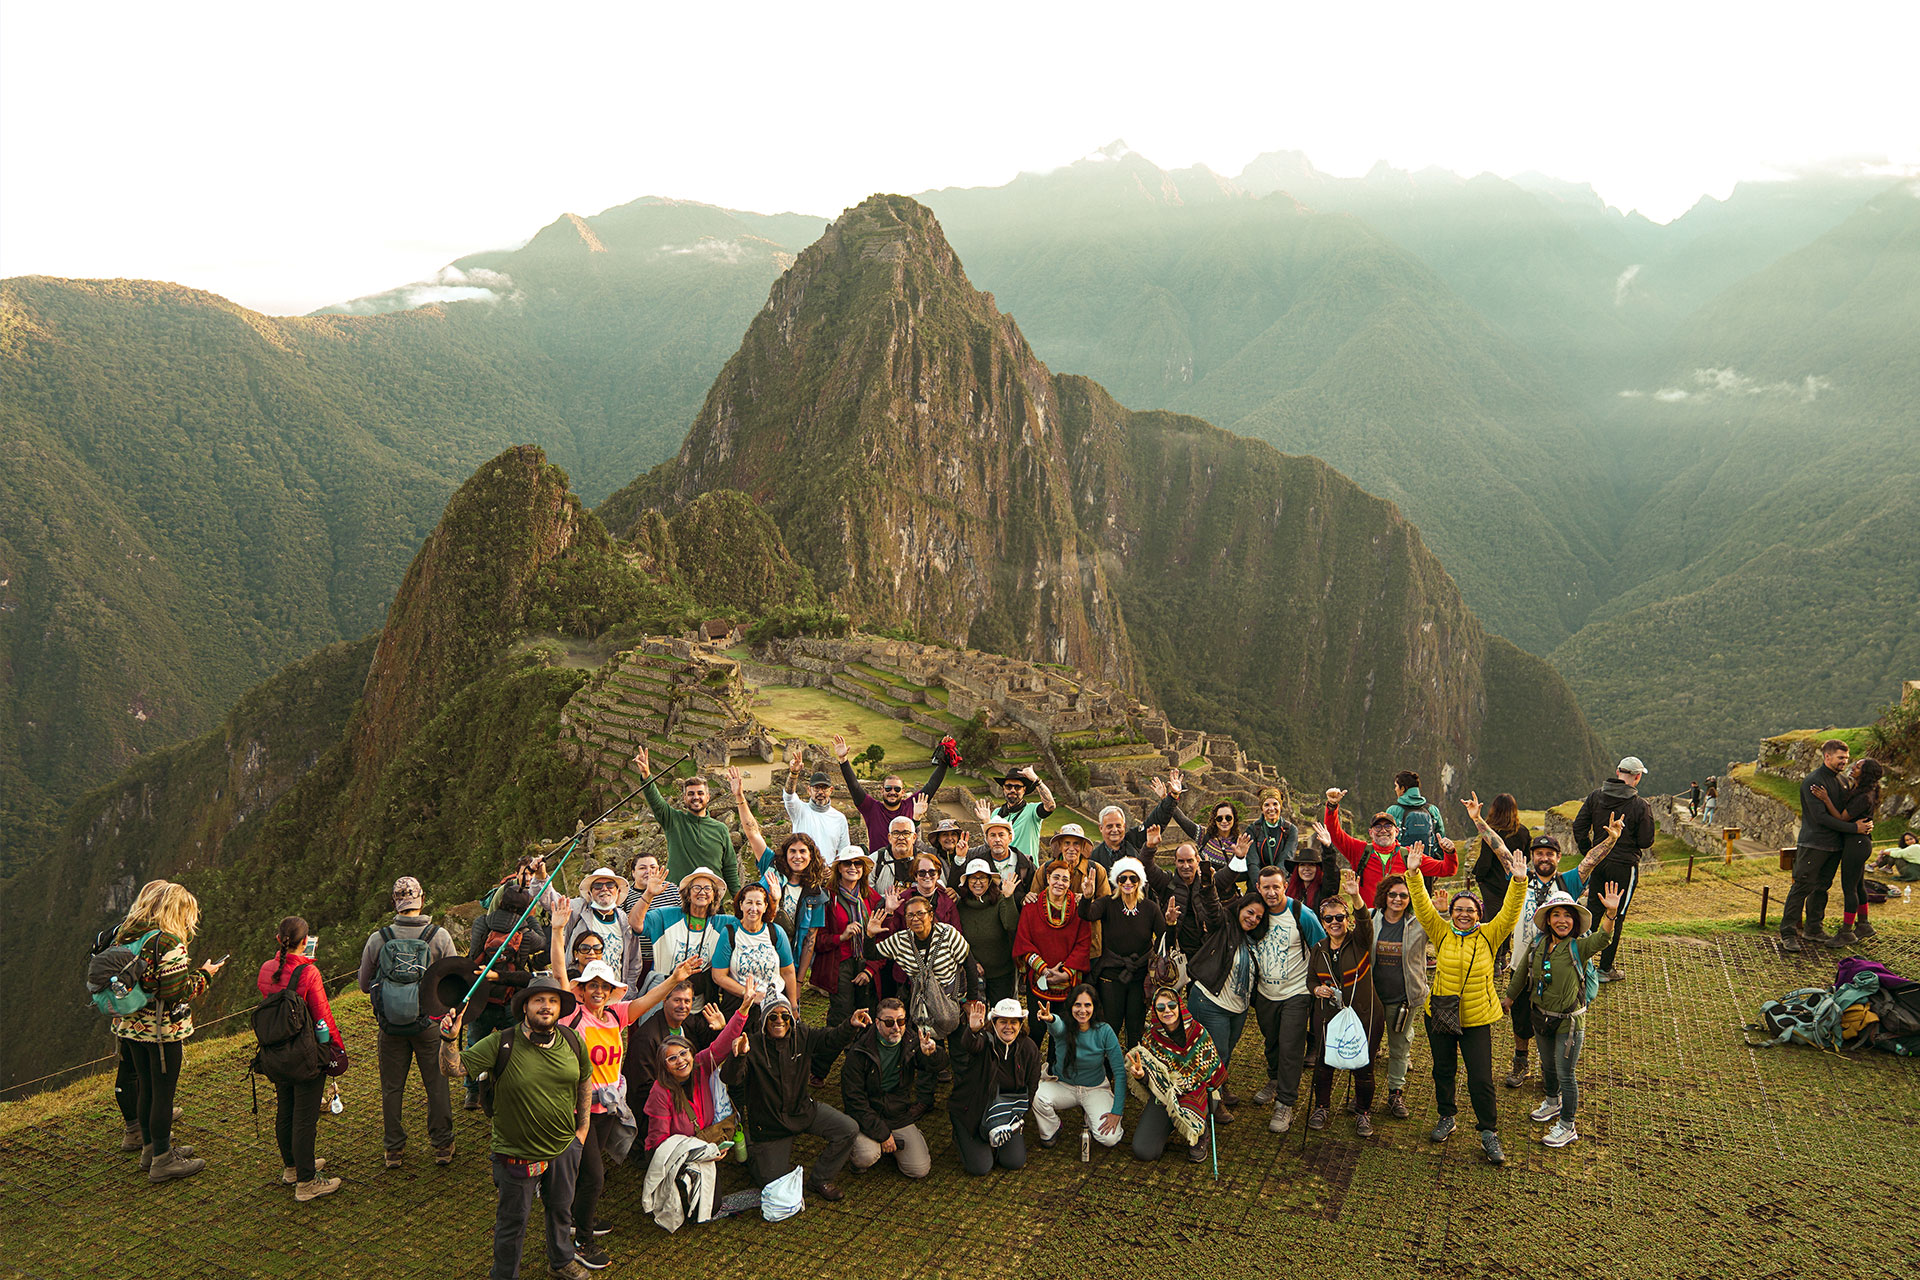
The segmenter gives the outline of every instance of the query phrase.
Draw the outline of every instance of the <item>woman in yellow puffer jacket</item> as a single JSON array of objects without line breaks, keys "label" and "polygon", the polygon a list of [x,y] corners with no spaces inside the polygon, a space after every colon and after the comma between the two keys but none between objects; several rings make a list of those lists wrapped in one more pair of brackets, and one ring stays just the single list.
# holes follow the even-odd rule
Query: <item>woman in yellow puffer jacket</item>
[{"label": "woman in yellow puffer jacket", "polygon": [[[1517,924],[1526,896],[1524,853],[1508,850],[1504,860],[1511,878],[1499,914],[1482,924],[1483,908],[1478,896],[1464,891],[1452,897],[1448,919],[1443,919],[1431,900],[1417,865],[1423,851],[1417,846],[1410,852],[1406,877],[1416,917],[1436,948],[1437,963],[1425,1012],[1425,1025],[1431,1050],[1439,1120],[1429,1139],[1443,1142],[1455,1130],[1455,1086],[1459,1060],[1465,1059],[1469,1091],[1485,1156],[1495,1165],[1506,1162],[1497,1137],[1497,1111],[1491,1041],[1492,1025],[1502,1019],[1503,1010],[1496,987],[1496,954]],[[1457,1034],[1441,1028],[1446,1006],[1458,1002]],[[1436,1006],[1444,1011],[1436,1020]]]}]

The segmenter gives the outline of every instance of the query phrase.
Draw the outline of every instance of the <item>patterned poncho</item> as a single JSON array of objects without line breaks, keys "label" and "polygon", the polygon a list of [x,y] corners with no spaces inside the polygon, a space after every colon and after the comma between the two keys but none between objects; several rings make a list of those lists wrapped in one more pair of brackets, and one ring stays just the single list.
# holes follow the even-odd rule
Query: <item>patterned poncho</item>
[{"label": "patterned poncho", "polygon": [[1181,1001],[1179,1026],[1170,1029],[1150,1012],[1150,1028],[1141,1042],[1127,1054],[1129,1062],[1141,1065],[1149,1091],[1167,1112],[1177,1132],[1189,1143],[1198,1142],[1205,1132],[1208,1091],[1225,1079],[1226,1069],[1212,1040]]}]

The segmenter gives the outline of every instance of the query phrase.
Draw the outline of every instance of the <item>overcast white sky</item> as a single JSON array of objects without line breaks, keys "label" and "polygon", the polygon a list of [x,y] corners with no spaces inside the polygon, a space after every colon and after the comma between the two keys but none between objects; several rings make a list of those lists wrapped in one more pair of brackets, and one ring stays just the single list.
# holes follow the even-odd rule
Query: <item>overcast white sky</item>
[{"label": "overcast white sky", "polygon": [[1089,4],[980,0],[942,5],[258,3],[0,0],[0,275],[147,276],[203,287],[272,313],[296,312],[422,278],[458,254],[520,241],[564,211],[588,213],[649,193],[744,208],[835,213],[872,192],[1004,183],[1022,169],[1055,168],[1118,136],[1167,168],[1201,162],[1231,176],[1261,150],[1300,149],[1331,173],[1361,173],[1376,160],[1510,174],[1532,169],[1592,183],[1609,202],[1665,221],[1738,181],[1840,156],[1920,166],[1911,52],[1920,29],[1916,4],[1539,4]]}]

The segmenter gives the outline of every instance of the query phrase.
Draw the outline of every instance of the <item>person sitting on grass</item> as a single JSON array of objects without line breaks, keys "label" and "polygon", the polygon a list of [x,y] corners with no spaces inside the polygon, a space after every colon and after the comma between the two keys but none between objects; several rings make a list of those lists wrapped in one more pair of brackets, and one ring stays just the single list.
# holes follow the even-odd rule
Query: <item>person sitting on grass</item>
[{"label": "person sitting on grass", "polygon": [[1107,1148],[1116,1145],[1122,1137],[1126,1073],[1123,1054],[1112,1024],[1099,1019],[1094,987],[1083,983],[1070,992],[1064,1004],[1069,1020],[1052,1019],[1053,1073],[1043,1077],[1034,1098],[1033,1111],[1042,1147],[1053,1147],[1063,1126],[1059,1112],[1079,1107],[1094,1138]]},{"label": "person sitting on grass", "polygon": [[793,1170],[792,1141],[803,1133],[822,1138],[826,1144],[807,1173],[805,1188],[826,1201],[839,1201],[843,1196],[835,1180],[851,1153],[860,1128],[846,1115],[809,1094],[811,1067],[817,1050],[830,1050],[835,1056],[872,1024],[871,1014],[861,1008],[839,1027],[816,1029],[803,1024],[785,997],[776,992],[758,1002],[758,1013],[749,1018],[748,1052],[726,1064],[722,1074],[746,1113],[749,1170],[755,1184],[762,1187]]},{"label": "person sitting on grass", "polygon": [[997,1168],[1022,1169],[1028,1156],[1022,1129],[1042,1077],[1041,1049],[1025,1034],[1027,1013],[1013,998],[996,1002],[990,1013],[981,1002],[969,1004],[963,1029],[956,1035],[955,1082],[949,1097],[948,1111],[963,1168],[968,1175],[983,1176]]},{"label": "person sitting on grass", "polygon": [[1150,1098],[1137,1125],[1132,1145],[1133,1156],[1143,1161],[1155,1161],[1164,1153],[1170,1137],[1176,1130],[1189,1146],[1188,1159],[1197,1163],[1207,1159],[1213,1092],[1223,1081],[1227,1070],[1211,1037],[1186,1008],[1175,990],[1165,989],[1155,992],[1148,1034],[1126,1057],[1127,1071],[1145,1086]]},{"label": "person sitting on grass", "polygon": [[[1405,875],[1416,917],[1436,948],[1437,960],[1426,1007],[1425,1028],[1432,1053],[1438,1120],[1429,1140],[1438,1144],[1453,1134],[1457,1110],[1455,1087],[1460,1060],[1465,1059],[1470,1095],[1484,1153],[1493,1165],[1506,1163],[1499,1141],[1496,1087],[1493,1073],[1491,1028],[1504,1011],[1495,989],[1495,960],[1500,944],[1511,935],[1526,896],[1525,869],[1519,852],[1508,851],[1509,886],[1499,914],[1483,924],[1481,903],[1474,894],[1463,891],[1452,895],[1448,918],[1443,918],[1428,895],[1424,878],[1417,869]],[[1415,861],[1425,852],[1417,844],[1408,854]]]},{"label": "person sitting on grass", "polygon": [[644,1106],[648,1122],[645,1149],[650,1153],[673,1136],[689,1136],[723,1146],[733,1143],[735,1128],[733,1116],[717,1122],[718,1100],[722,1090],[714,1076],[728,1057],[744,1056],[749,1045],[745,1033],[749,1007],[757,1007],[757,988],[754,1001],[743,1003],[706,1046],[698,1049],[694,1040],[681,1036],[666,1037],[657,1046],[654,1079]]},{"label": "person sitting on grass", "polygon": [[1618,925],[1616,913],[1625,891],[1621,885],[1609,884],[1600,892],[1605,911],[1601,929],[1589,933],[1590,917],[1584,906],[1567,894],[1554,894],[1535,911],[1536,939],[1514,967],[1503,1002],[1509,1009],[1524,1001],[1533,1005],[1532,1022],[1541,1047],[1541,1068],[1550,1095],[1530,1114],[1535,1122],[1555,1121],[1541,1141],[1557,1149],[1578,1140],[1575,1124],[1578,1097],[1576,1066],[1584,1038],[1587,1008],[1585,970],[1606,947]]},{"label": "person sitting on grass", "polygon": [[1920,881],[1920,837],[1911,832],[1903,833],[1897,846],[1884,850],[1875,861],[1872,870],[1891,875],[1902,881]]}]

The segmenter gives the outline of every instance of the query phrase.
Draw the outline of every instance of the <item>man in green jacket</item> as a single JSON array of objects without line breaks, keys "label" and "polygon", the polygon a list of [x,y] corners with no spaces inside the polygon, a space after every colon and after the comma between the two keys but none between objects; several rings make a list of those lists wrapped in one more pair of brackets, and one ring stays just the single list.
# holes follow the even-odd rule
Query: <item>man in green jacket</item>
[{"label": "man in green jacket", "polygon": [[[644,797],[668,839],[667,878],[675,883],[702,867],[721,876],[730,897],[741,886],[740,869],[727,823],[706,815],[711,796],[705,779],[697,773],[682,780],[682,809],[672,808],[652,781],[645,788]],[[643,745],[637,748],[632,762],[644,778],[651,775],[649,754]]]},{"label": "man in green jacket", "polygon": [[1447,839],[1443,819],[1438,808],[1421,793],[1419,774],[1404,770],[1395,775],[1393,782],[1397,799],[1385,809],[1398,825],[1398,842],[1401,848],[1408,848],[1417,843],[1425,844],[1429,850],[1437,848],[1444,855],[1455,853],[1454,841]]}]

